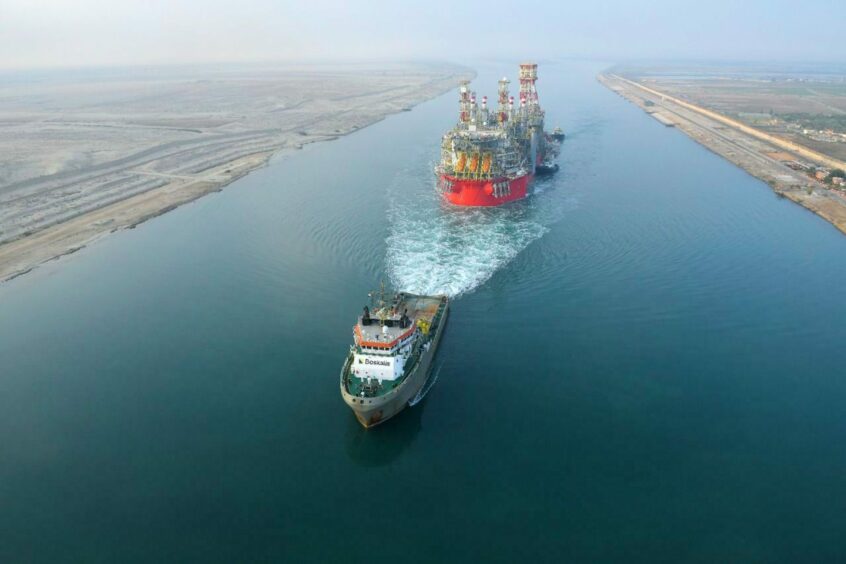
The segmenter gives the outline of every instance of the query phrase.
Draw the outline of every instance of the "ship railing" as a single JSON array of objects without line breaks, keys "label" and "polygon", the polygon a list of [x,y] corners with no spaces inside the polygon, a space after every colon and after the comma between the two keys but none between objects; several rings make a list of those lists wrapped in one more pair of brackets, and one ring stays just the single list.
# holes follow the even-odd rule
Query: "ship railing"
[{"label": "ship railing", "polygon": [[436,168],[436,174],[440,175],[445,174],[460,179],[491,180],[505,175],[507,171],[514,168],[519,165],[520,160],[516,153],[497,153],[491,160],[490,168],[485,172],[478,166],[476,171],[470,170],[466,170],[458,171],[451,167],[442,163]]},{"label": "ship railing", "polygon": [[351,367],[354,356],[352,350],[346,360],[343,369],[343,379],[344,387],[348,392],[352,394],[352,390],[350,385]]}]

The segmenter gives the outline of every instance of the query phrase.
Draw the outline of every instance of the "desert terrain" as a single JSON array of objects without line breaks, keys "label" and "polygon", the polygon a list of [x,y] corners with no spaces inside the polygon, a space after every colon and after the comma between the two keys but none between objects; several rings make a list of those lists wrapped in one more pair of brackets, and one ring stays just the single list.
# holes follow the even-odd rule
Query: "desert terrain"
[{"label": "desert terrain", "polygon": [[719,113],[672,96],[616,74],[603,74],[598,77],[599,81],[613,91],[640,107],[664,126],[677,128],[704,146],[764,181],[780,196],[790,199],[825,219],[842,232],[846,233],[846,194],[810,177],[805,170],[798,170],[793,166],[802,161],[831,166],[846,166],[826,155],[818,153],[789,141],[758,130]]},{"label": "desert terrain", "polygon": [[622,67],[610,70],[597,77],[605,86],[637,105],[663,125],[677,128],[704,146],[764,181],[780,196],[792,200],[825,219],[842,232],[846,233],[846,187],[843,176],[846,166],[844,144],[839,142],[836,132],[828,131],[829,142],[814,140],[819,134],[798,127],[778,116],[799,115],[806,119],[836,122],[841,108],[846,112],[846,87],[840,85],[841,75],[829,74],[822,78],[828,87],[816,85],[820,92],[808,92],[807,85],[787,87],[795,81],[814,80],[805,75],[790,74],[773,77],[771,71],[758,75],[750,75],[749,70],[722,69],[721,79],[701,70],[683,69],[666,70]]},{"label": "desert terrain", "polygon": [[465,67],[428,64],[393,64],[385,65],[266,65],[187,67],[8,73],[0,81],[0,236],[0,281],[12,278],[49,259],[71,253],[107,233],[139,223],[218,189],[265,163],[275,153],[347,134],[451,89],[474,73]]},{"label": "desert terrain", "polygon": [[846,160],[846,69],[838,66],[801,65],[736,66],[715,66],[663,67],[623,67],[615,69],[615,73],[667,94],[723,114],[755,128],[777,135],[840,160]]}]

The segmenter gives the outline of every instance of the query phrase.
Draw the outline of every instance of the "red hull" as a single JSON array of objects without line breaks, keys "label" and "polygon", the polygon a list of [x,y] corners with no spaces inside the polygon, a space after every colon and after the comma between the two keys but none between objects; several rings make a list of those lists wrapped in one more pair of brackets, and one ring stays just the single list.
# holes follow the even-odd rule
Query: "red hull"
[{"label": "red hull", "polygon": [[441,175],[440,180],[444,197],[452,204],[462,206],[497,206],[512,201],[518,200],[526,197],[529,185],[532,179],[532,175],[526,175],[510,180],[504,178],[489,180],[458,179],[447,175]]}]

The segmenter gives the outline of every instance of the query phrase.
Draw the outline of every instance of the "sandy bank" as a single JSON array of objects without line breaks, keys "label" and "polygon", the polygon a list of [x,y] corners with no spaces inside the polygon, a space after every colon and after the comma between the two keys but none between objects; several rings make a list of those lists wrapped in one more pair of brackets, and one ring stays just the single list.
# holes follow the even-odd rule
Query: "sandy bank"
[{"label": "sandy bank", "polygon": [[133,228],[147,220],[172,210],[179,206],[214,191],[219,191],[222,187],[253,170],[264,165],[273,153],[265,152],[246,156],[218,166],[195,178],[172,179],[163,186],[141,193],[77,216],[27,236],[16,239],[0,246],[0,280],[7,280],[29,272],[36,266],[46,261],[76,252],[101,237],[120,229]]},{"label": "sandy bank", "polygon": [[792,169],[785,164],[785,159],[810,161],[819,165],[839,167],[846,164],[774,136],[754,129],[729,118],[616,75],[599,75],[598,80],[607,87],[651,114],[659,113],[665,125],[673,125],[704,146],[742,168],[754,176],[764,181],[777,193],[799,204],[828,221],[842,232],[846,233],[846,197],[840,192],[812,179],[803,173]]},{"label": "sandy bank", "polygon": [[470,69],[445,65],[391,65],[387,67],[255,68],[209,71],[189,76],[108,77],[68,79],[64,77],[37,85],[23,83],[0,86],[0,210],[0,281],[14,278],[53,258],[70,254],[108,233],[136,225],[221,188],[265,163],[276,152],[343,136],[454,88],[460,80],[472,77]]}]

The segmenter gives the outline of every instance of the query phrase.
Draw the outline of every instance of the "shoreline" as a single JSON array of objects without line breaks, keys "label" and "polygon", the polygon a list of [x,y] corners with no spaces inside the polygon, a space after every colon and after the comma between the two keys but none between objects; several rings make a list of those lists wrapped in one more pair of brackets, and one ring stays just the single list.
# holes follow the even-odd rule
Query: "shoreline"
[{"label": "shoreline", "polygon": [[841,232],[846,234],[846,196],[787,166],[783,160],[776,159],[773,155],[788,153],[798,160],[803,159],[825,166],[846,168],[846,164],[807,148],[758,130],[715,112],[642,85],[614,74],[599,74],[596,79],[606,87],[642,109],[664,126],[677,128],[691,139],[767,184],[778,196],[787,198],[824,219]]},{"label": "shoreline", "polygon": [[132,229],[145,222],[212,193],[221,191],[229,184],[266,165],[276,151],[269,151],[239,158],[234,161],[223,163],[212,169],[210,176],[216,172],[228,171],[226,179],[210,180],[201,177],[195,180],[175,180],[162,186],[87,212],[65,221],[0,245],[0,283],[23,276],[43,264],[75,253],[104,237],[121,229]]},{"label": "shoreline", "polygon": [[[209,163],[201,169],[187,173],[169,173],[156,170],[155,161],[134,163],[119,172],[153,181],[147,188],[133,193],[119,195],[111,201],[99,202],[93,208],[60,218],[33,231],[26,231],[0,243],[0,284],[27,274],[43,264],[70,255],[119,230],[130,229],[211,193],[217,192],[251,172],[267,165],[271,158],[283,152],[302,149],[307,144],[334,140],[379,122],[391,115],[406,111],[421,103],[437,97],[456,87],[460,80],[472,77],[473,72],[468,70],[443,76],[433,76],[432,80],[379,106],[385,111],[374,112],[372,107],[365,111],[356,106],[327,116],[318,114],[310,122],[299,124],[296,131],[290,131],[266,143],[251,143],[244,147],[232,142],[227,159]],[[81,182],[102,181],[102,172],[99,177],[85,178]],[[325,121],[329,121],[335,129],[327,131]],[[314,132],[303,129],[303,125],[314,128]]]}]

